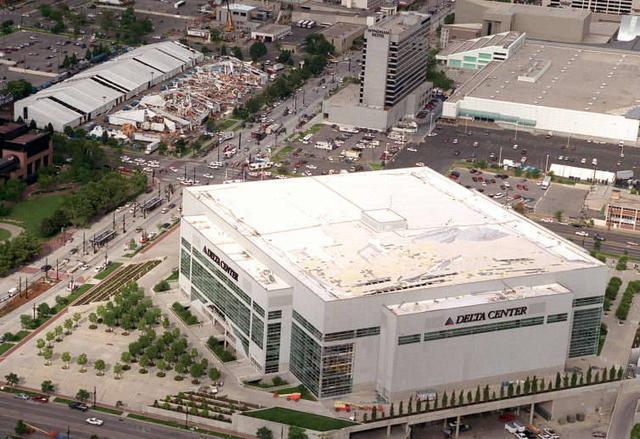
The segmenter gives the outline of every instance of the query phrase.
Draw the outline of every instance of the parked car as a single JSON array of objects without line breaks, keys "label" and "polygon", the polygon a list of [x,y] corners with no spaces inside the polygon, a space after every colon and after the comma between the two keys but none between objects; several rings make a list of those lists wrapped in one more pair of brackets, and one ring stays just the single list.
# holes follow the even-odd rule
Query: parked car
[{"label": "parked car", "polygon": [[48,403],[49,399],[47,396],[41,395],[35,395],[31,397],[31,400],[34,401],[42,403]]},{"label": "parked car", "polygon": [[104,421],[100,419],[93,417],[89,417],[91,418],[87,418],[86,421],[87,423],[92,425],[99,426],[103,425]]},{"label": "parked car", "polygon": [[18,393],[14,395],[15,398],[23,400],[28,400],[30,399],[29,395],[28,395],[24,393]]},{"label": "parked car", "polygon": [[68,404],[71,409],[73,409],[83,411],[83,412],[88,410],[89,408],[87,405],[81,402],[79,402],[75,401]]}]

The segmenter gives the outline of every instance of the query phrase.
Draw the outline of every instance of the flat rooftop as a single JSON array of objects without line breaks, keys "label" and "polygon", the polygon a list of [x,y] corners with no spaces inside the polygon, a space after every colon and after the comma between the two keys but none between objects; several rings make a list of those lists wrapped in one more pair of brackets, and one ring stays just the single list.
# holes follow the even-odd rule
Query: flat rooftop
[{"label": "flat rooftop", "polygon": [[444,57],[453,54],[461,53],[489,47],[501,47],[505,49],[509,48],[522,34],[520,32],[510,31],[468,40],[454,40],[449,43],[446,48],[442,49],[438,54],[439,57]]},{"label": "flat rooftop", "polygon": [[601,266],[581,248],[475,192],[469,190],[428,168],[404,169],[222,185],[193,187],[185,189],[239,233],[326,301],[412,289],[459,284]]},{"label": "flat rooftop", "polygon": [[495,303],[502,303],[507,301],[522,300],[550,295],[565,294],[570,294],[571,291],[556,283],[546,285],[507,287],[503,290],[484,293],[472,294],[425,300],[416,302],[407,302],[399,304],[389,305],[387,307],[390,311],[397,315],[406,315],[425,312],[490,304]]},{"label": "flat rooftop", "polygon": [[627,115],[631,118],[639,118],[633,114],[640,105],[640,54],[612,49],[533,42],[528,41],[514,55],[504,62],[494,61],[478,72],[462,86],[458,88],[452,97],[453,101],[460,100],[467,96],[471,97],[583,111],[621,115]]},{"label": "flat rooftop", "polygon": [[415,12],[405,12],[393,15],[392,15],[370,27],[370,29],[375,29],[388,31],[394,34],[400,34],[418,25],[429,15]]},{"label": "flat rooftop", "polygon": [[366,29],[365,25],[351,23],[339,22],[325,29],[320,32],[328,38],[333,38],[347,36],[357,32],[362,32]]}]

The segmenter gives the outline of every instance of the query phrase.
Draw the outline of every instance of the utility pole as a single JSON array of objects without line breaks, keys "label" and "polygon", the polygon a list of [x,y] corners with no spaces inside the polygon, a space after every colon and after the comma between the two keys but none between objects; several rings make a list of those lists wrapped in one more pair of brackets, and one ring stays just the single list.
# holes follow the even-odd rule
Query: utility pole
[{"label": "utility pole", "polygon": [[122,232],[123,234],[126,233],[125,222],[125,215],[127,214],[123,214],[122,219]]},{"label": "utility pole", "polygon": [[95,408],[96,404],[96,399],[97,391],[96,386],[94,386],[94,390],[93,394],[94,398],[93,405]]},{"label": "utility pole", "polygon": [[114,210],[113,215],[113,222],[112,220],[113,225],[113,229],[115,232],[116,224],[116,213]]},{"label": "utility pole", "polygon": [[35,321],[36,317],[36,305],[34,301],[33,306],[33,318]]},{"label": "utility pole", "polygon": [[84,231],[83,233],[82,251],[83,256],[84,255],[86,254],[86,236]]},{"label": "utility pole", "polygon": [[59,261],[56,257],[56,280],[59,281]]}]

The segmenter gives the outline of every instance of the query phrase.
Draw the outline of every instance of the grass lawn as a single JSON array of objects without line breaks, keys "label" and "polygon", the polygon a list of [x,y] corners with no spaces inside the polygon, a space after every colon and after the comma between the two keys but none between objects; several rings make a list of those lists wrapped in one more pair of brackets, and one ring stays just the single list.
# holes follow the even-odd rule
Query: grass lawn
[{"label": "grass lawn", "polygon": [[238,120],[234,119],[226,119],[220,123],[218,127],[220,131],[225,131],[232,127],[234,125],[239,122]]},{"label": "grass lawn", "polygon": [[12,347],[14,346],[14,343],[10,343],[6,342],[1,344],[0,345],[0,354],[4,354],[6,352]]},{"label": "grass lawn", "polygon": [[96,405],[91,408],[91,410],[102,412],[115,415],[120,415],[124,412],[120,410],[119,410],[102,407]]},{"label": "grass lawn", "polygon": [[317,431],[328,431],[348,427],[356,424],[345,420],[317,415],[279,407],[272,408],[245,413],[243,415],[265,420],[268,420],[284,424],[296,426],[306,429]]},{"label": "grass lawn", "polygon": [[177,269],[175,269],[169,277],[165,279],[168,282],[173,282],[178,280],[179,276],[179,270]]},{"label": "grass lawn", "polygon": [[10,238],[11,237],[11,233],[7,230],[3,228],[2,229],[0,225],[0,241],[4,241]]},{"label": "grass lawn", "polygon": [[56,396],[53,402],[67,405],[71,403],[76,402],[75,400],[66,399],[61,397]]},{"label": "grass lawn", "polygon": [[309,392],[307,388],[302,385],[297,385],[299,386],[285,388],[275,391],[280,395],[284,394],[297,393],[295,392],[301,393],[301,398],[307,400],[316,401],[316,398]]},{"label": "grass lawn", "polygon": [[384,167],[382,163],[383,162],[371,162],[370,164],[369,162],[369,167],[374,171],[383,169]]},{"label": "grass lawn", "polygon": [[286,158],[293,150],[293,146],[287,145],[289,146],[285,146],[280,149],[272,156],[271,161],[275,163],[280,162]]},{"label": "grass lawn", "polygon": [[9,218],[19,221],[26,230],[36,236],[41,237],[40,230],[40,225],[43,219],[51,216],[54,211],[61,206],[67,195],[62,194],[54,195],[31,197],[13,206]]},{"label": "grass lawn", "polygon": [[96,279],[101,280],[105,278],[122,265],[122,263],[118,262],[110,262],[105,269],[100,272],[93,277]]},{"label": "grass lawn", "polygon": [[630,439],[640,439],[640,424],[636,424],[633,428],[630,435]]}]

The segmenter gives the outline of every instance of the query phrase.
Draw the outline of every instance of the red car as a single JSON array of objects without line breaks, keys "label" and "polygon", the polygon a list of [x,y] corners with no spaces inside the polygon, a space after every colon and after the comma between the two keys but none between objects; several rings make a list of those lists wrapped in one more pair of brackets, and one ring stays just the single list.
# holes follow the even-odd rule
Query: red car
[{"label": "red car", "polygon": [[31,400],[34,401],[42,403],[48,403],[49,401],[49,400],[47,396],[39,395],[36,395],[32,396]]},{"label": "red car", "polygon": [[504,412],[506,413],[502,413],[499,417],[499,420],[502,422],[510,422],[516,419],[515,415],[509,412]]}]

